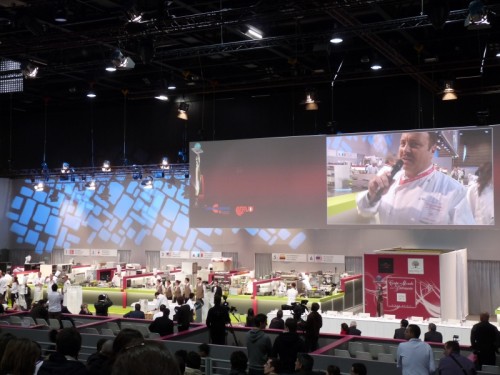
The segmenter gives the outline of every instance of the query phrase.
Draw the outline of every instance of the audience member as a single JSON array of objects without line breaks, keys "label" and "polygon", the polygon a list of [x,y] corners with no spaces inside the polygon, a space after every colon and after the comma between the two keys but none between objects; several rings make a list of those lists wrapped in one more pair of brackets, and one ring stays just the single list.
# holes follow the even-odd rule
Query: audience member
[{"label": "audience member", "polygon": [[231,366],[230,370],[229,375],[247,375],[247,365],[248,359],[246,354],[242,351],[235,351],[231,354],[230,358],[230,362]]},{"label": "audience member", "polygon": [[249,375],[263,375],[264,371],[264,365],[272,351],[271,338],[263,331],[266,327],[267,323],[267,316],[263,314],[257,314],[254,321],[256,326],[246,334],[246,339],[248,358]]},{"label": "audience member", "polygon": [[32,304],[32,307],[30,313],[33,319],[44,319],[47,321],[49,317],[48,314],[47,304],[47,300],[43,299],[37,302]]},{"label": "audience member", "polygon": [[184,373],[186,375],[203,375],[201,371],[201,357],[197,352],[191,351],[187,354],[186,358],[186,362],[185,365],[186,365]]},{"label": "audience member", "polygon": [[91,315],[93,314],[89,311],[88,306],[88,304],[84,303],[82,304],[81,305],[81,309],[79,313],[79,315]]},{"label": "audience member", "polygon": [[52,284],[51,289],[48,293],[48,314],[49,318],[53,319],[57,319],[60,320],[61,316],[61,312],[62,306],[61,306],[63,299],[62,295],[58,292],[58,287],[56,283]]},{"label": "audience member", "polygon": [[349,335],[361,336],[361,332],[358,328],[357,330],[357,322],[355,321],[351,321],[350,326],[348,332]]},{"label": "audience member", "polygon": [[163,316],[156,318],[149,326],[150,332],[154,332],[159,334],[160,336],[164,336],[169,335],[174,333],[174,323],[169,317],[171,311],[167,308],[163,308]]},{"label": "audience member", "polygon": [[460,349],[458,341],[449,341],[444,344],[444,357],[441,358],[436,373],[440,375],[456,375],[461,373],[464,375],[475,375],[476,371],[474,363],[464,356],[460,355]]},{"label": "audience member", "polygon": [[138,345],[144,342],[144,338],[142,334],[138,331],[134,329],[130,328],[123,328],[118,334],[113,341],[113,352],[112,363],[121,352],[126,350],[131,347]]},{"label": "audience member", "polygon": [[9,341],[5,349],[5,351],[1,359],[0,368],[0,374],[19,375],[23,375],[34,374],[37,362],[41,359],[41,350],[39,345],[30,339],[24,338],[17,338]]},{"label": "audience member", "polygon": [[342,322],[341,327],[340,335],[348,335],[349,333],[349,325],[348,327],[347,323],[343,323]]},{"label": "audience member", "polygon": [[249,308],[247,312],[245,327],[254,327],[255,325],[255,321],[254,323],[255,318],[255,314],[253,308]]},{"label": "audience member", "polygon": [[294,372],[296,359],[298,353],[305,352],[306,347],[304,342],[297,333],[297,321],[292,318],[288,318],[285,323],[285,331],[282,333],[275,339],[272,350],[271,355],[280,359],[281,367],[282,372],[290,374]]},{"label": "audience member", "polygon": [[78,360],[78,355],[81,348],[82,340],[80,333],[75,328],[64,328],[58,332],[56,339],[56,352],[49,355],[48,359],[44,361],[40,368],[39,367],[38,375],[55,375],[59,374],[64,375],[70,374],[79,375],[85,375],[88,373],[84,364]]},{"label": "audience member", "polygon": [[134,310],[127,313],[122,316],[125,318],[144,319],[145,319],[145,315],[143,311],[141,311],[141,307],[139,303],[136,303],[134,307]]},{"label": "audience member", "polygon": [[174,319],[177,323],[177,328],[178,332],[180,332],[188,330],[190,326],[191,319],[192,313],[191,315],[191,310],[189,306],[183,302],[183,298],[182,296],[177,299],[178,306],[175,307],[175,312]]},{"label": "audience member", "polygon": [[1,361],[3,357],[7,346],[10,341],[17,338],[12,334],[10,333],[2,333],[0,336],[0,361]]},{"label": "audience member", "polygon": [[300,353],[297,355],[297,359],[295,363],[295,373],[299,375],[313,375],[314,360],[309,354],[305,353]]},{"label": "audience member", "polygon": [[275,329],[279,329],[283,330],[285,327],[285,323],[283,319],[283,312],[281,309],[277,311],[277,316],[271,320],[270,325],[269,323],[269,328]]},{"label": "audience member", "polygon": [[103,338],[99,340],[96,347],[97,351],[88,357],[86,364],[89,375],[108,375],[111,371],[111,362],[113,355],[113,340]]},{"label": "audience member", "polygon": [[400,322],[400,328],[397,328],[394,333],[394,339],[405,339],[405,334],[406,328],[407,328],[409,323],[408,320],[404,319],[403,318]]},{"label": "audience member", "polygon": [[357,362],[358,363],[354,363],[351,365],[351,369],[350,374],[353,375],[367,375],[367,369],[365,365],[365,364]]},{"label": "audience member", "polygon": [[341,373],[340,368],[334,365],[329,365],[326,370],[326,375],[341,375]]},{"label": "audience member", "polygon": [[496,365],[496,352],[499,346],[499,332],[497,328],[489,322],[489,313],[484,312],[480,314],[480,322],[474,325],[471,330],[470,341],[473,350],[477,352],[478,366],[479,371],[482,367],[482,365]]},{"label": "audience member", "polygon": [[305,332],[305,340],[306,348],[307,352],[311,352],[317,349],[318,347],[319,333],[322,326],[322,318],[318,311],[319,309],[319,304],[315,301],[311,306],[311,311],[308,315],[305,323],[303,327]]},{"label": "audience member", "polygon": [[264,365],[264,375],[277,375],[281,373],[280,367],[280,363],[279,359],[275,358],[268,358],[268,359]]},{"label": "audience member", "polygon": [[209,309],[206,320],[206,324],[209,329],[210,338],[211,344],[223,345],[225,344],[226,334],[226,324],[230,324],[230,319],[229,314],[227,308],[221,305],[221,296],[218,295],[214,297],[214,306]]},{"label": "audience member", "polygon": [[188,351],[180,349],[182,350],[177,350],[174,355],[177,361],[180,372],[182,375],[184,374],[186,365],[185,364],[187,356],[187,352]]},{"label": "audience member", "polygon": [[429,342],[443,343],[443,338],[441,333],[437,331],[437,326],[433,323],[429,323],[428,328],[428,332],[425,333],[424,337],[424,341]]},{"label": "audience member", "polygon": [[204,375],[205,373],[205,360],[203,360],[205,358],[209,357],[210,353],[210,347],[207,343],[203,343],[199,345],[198,350],[198,354],[199,352],[201,359],[202,357],[202,362],[200,369]]},{"label": "audience member", "polygon": [[112,371],[112,375],[135,375],[139,374],[170,375],[181,375],[178,364],[167,348],[161,342],[149,341],[128,348],[119,355],[114,363]]},{"label": "audience member", "polygon": [[421,331],[418,325],[410,324],[407,328],[405,334],[405,338],[410,341],[400,343],[397,350],[397,367],[402,369],[402,375],[427,374],[433,374],[435,368],[434,353],[429,345],[419,339]]},{"label": "audience member", "polygon": [[106,294],[101,294],[98,296],[98,300],[94,305],[96,313],[95,312],[96,316],[108,316],[108,311],[109,307],[113,305],[113,303]]}]

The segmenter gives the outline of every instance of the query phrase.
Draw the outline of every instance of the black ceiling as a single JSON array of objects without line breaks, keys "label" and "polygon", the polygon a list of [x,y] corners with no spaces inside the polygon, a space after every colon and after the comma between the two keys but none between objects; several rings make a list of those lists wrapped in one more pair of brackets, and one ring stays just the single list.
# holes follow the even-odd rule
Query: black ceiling
[{"label": "black ceiling", "polygon": [[[341,1],[242,0],[188,1],[141,0],[135,1],[100,0],[32,1],[0,0],[0,58],[37,64],[40,68],[37,79],[25,79],[23,93],[0,94],[0,113],[3,124],[10,123],[10,130],[3,126],[4,146],[12,142],[13,124],[12,113],[27,113],[40,118],[39,112],[50,102],[51,107],[66,111],[88,108],[87,91],[91,88],[97,92],[100,108],[122,112],[123,101],[147,103],[169,81],[175,80],[177,88],[171,95],[171,102],[182,100],[200,102],[248,93],[293,92],[298,104],[306,89],[316,89],[323,106],[329,106],[321,120],[321,129],[334,120],[334,110],[342,116],[343,107],[348,107],[355,124],[359,97],[366,91],[371,97],[366,109],[374,109],[388,97],[405,102],[396,89],[410,90],[417,118],[424,109],[434,125],[445,80],[453,80],[460,99],[471,105],[470,112],[489,111],[488,121],[500,121],[494,105],[500,91],[500,35],[498,21],[500,3],[483,1],[490,11],[491,28],[470,31],[464,25],[470,1],[347,0]],[[316,120],[312,131],[261,131],[236,134],[211,131],[208,137],[198,129],[191,138],[224,139],[234,137],[290,135],[315,132],[318,128]],[[117,48],[136,62],[135,69],[110,72],[104,70]],[[254,41],[244,34],[249,24],[264,31],[264,39]],[[130,22],[126,12],[132,8],[143,15],[143,24]],[[54,15],[61,6],[67,13],[67,23],[55,22]],[[345,42],[334,45],[329,42],[333,34],[340,34]],[[427,125],[419,119],[398,128]],[[380,62],[382,69],[374,72],[369,66],[375,61]],[[334,90],[340,97],[336,105],[332,99]],[[202,116],[197,118],[201,123],[210,121]]]}]

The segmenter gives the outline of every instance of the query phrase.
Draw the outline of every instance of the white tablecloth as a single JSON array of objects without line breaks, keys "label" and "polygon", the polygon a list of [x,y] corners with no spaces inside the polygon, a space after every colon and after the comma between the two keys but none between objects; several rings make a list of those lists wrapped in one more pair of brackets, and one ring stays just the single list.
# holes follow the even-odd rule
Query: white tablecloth
[{"label": "white tablecloth", "polygon": [[[355,316],[330,315],[327,313],[322,313],[323,322],[323,326],[320,333],[330,333],[339,334],[341,323],[347,323],[349,326],[351,321],[355,320],[357,323],[357,328],[362,331],[362,336],[384,338],[393,338],[395,329],[400,328],[400,319],[368,318],[363,318]],[[452,340],[454,335],[459,336],[460,345],[470,345],[470,332],[473,324],[478,323],[474,321],[468,321],[463,324],[436,323],[437,331],[442,333],[444,342]],[[413,321],[409,319],[409,324],[416,324],[420,327],[422,332],[420,338],[423,340],[425,332],[427,332],[429,322],[425,321]],[[269,323],[276,315],[276,311],[272,311],[267,315]],[[291,317],[290,311],[284,311],[284,319]]]}]

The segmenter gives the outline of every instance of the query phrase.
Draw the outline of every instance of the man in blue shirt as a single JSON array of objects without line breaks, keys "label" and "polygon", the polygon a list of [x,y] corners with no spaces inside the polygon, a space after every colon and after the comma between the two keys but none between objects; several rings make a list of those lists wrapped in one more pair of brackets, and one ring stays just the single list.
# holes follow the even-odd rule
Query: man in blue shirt
[{"label": "man in blue shirt", "polygon": [[423,342],[419,339],[421,331],[418,325],[410,324],[405,331],[405,338],[410,341],[400,343],[397,350],[397,367],[402,369],[402,375],[429,375],[434,374],[435,368],[434,354],[431,348],[427,343]]},{"label": "man in blue shirt", "polygon": [[474,375],[476,374],[475,366],[474,363],[464,356],[460,355],[460,349],[458,341],[447,341],[444,346],[444,352],[445,356],[440,359],[437,373],[440,375],[455,375],[457,374]]}]

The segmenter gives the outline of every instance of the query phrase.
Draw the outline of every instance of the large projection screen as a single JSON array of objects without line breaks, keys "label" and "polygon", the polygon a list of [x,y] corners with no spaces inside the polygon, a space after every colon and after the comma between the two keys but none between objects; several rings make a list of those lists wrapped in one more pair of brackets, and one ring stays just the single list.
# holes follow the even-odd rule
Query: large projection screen
[{"label": "large projection screen", "polygon": [[[370,134],[361,134],[196,142],[190,143],[190,227],[210,228],[328,228],[334,226],[422,227],[431,228],[474,226],[494,227],[492,164],[493,154],[492,127],[428,130]],[[391,167],[401,159],[401,164],[397,171]]]}]

